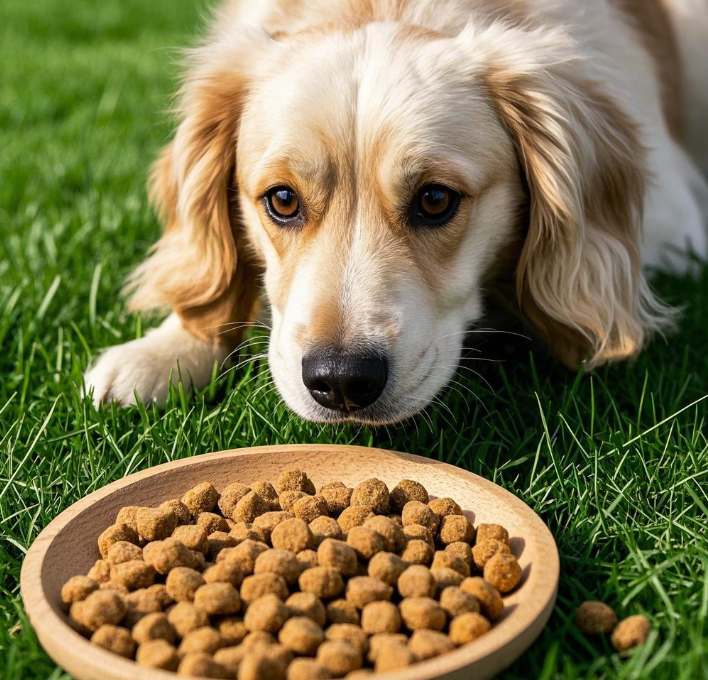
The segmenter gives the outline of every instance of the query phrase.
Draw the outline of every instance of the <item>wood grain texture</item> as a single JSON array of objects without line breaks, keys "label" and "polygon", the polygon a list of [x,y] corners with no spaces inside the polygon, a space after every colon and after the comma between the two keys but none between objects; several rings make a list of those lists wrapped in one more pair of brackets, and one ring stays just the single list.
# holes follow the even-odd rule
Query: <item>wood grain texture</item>
[{"label": "wood grain texture", "polygon": [[521,585],[505,598],[504,614],[487,635],[450,653],[406,669],[385,674],[386,680],[461,680],[490,678],[513,662],[536,639],[550,616],[556,598],[559,574],[559,558],[554,539],[541,519],[522,501],[491,482],[450,465],[414,455],[363,447],[324,445],[289,445],[261,447],[213,453],[164,464],[132,475],[104,487],[71,506],[48,525],[31,546],[24,561],[21,576],[21,591],[26,610],[42,645],[54,661],[80,680],[175,680],[175,674],[143,668],[90,644],[68,626],[66,613],[60,601],[60,587],[70,576],[86,573],[100,555],[96,546],[97,535],[113,522],[119,509],[126,505],[153,506],[180,495],[200,481],[211,481],[219,490],[234,481],[246,482],[262,479],[274,481],[284,468],[303,468],[318,486],[336,480],[352,486],[369,477],[378,477],[391,488],[402,479],[414,479],[424,484],[432,497],[450,496],[457,501],[474,524],[482,522],[498,522],[509,529],[512,550],[524,570]]}]

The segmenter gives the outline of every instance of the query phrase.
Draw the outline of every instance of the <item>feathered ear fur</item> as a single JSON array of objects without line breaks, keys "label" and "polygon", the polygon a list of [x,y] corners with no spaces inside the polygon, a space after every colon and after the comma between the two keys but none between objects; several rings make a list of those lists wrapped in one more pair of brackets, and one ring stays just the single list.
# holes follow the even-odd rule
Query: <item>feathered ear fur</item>
[{"label": "feathered ear fur", "polygon": [[589,368],[604,362],[630,358],[640,351],[648,334],[671,322],[672,312],[653,297],[641,269],[639,241],[647,171],[636,124],[600,84],[583,75],[584,65],[576,58],[573,42],[561,31],[522,29],[495,22],[483,28],[467,27],[459,38],[474,54],[474,73],[484,81],[501,119],[513,139],[529,191],[530,219],[516,274],[518,300],[522,313],[531,321],[559,361],[575,369],[585,359]]},{"label": "feathered ear fur", "polygon": [[155,245],[150,256],[129,278],[127,290],[130,295],[129,307],[134,310],[168,307],[178,312],[185,327],[199,337],[210,338],[224,330],[218,327],[231,322],[246,322],[253,316],[257,302],[260,273],[247,248],[239,222],[235,183],[236,141],[240,112],[248,85],[247,64],[257,57],[258,50],[251,36],[240,36],[241,40],[232,36],[212,36],[205,46],[192,52],[178,107],[180,122],[173,141],[164,148],[152,171],[150,186],[151,198],[165,224],[163,236]]}]

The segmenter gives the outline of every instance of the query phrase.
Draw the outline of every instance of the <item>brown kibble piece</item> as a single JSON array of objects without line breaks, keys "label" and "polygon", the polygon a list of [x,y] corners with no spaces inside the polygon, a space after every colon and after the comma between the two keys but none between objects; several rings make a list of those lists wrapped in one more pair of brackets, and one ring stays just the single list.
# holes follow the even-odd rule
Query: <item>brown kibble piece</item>
[{"label": "brown kibble piece", "polygon": [[208,654],[203,652],[187,653],[181,660],[177,671],[178,675],[221,679],[227,677],[226,670]]},{"label": "brown kibble piece", "polygon": [[292,511],[296,517],[306,522],[310,523],[318,517],[328,515],[328,510],[327,501],[321,495],[314,495],[312,496],[306,496],[298,500],[293,506]]},{"label": "brown kibble piece", "polygon": [[359,558],[365,561],[369,560],[376,554],[384,550],[384,540],[382,536],[372,529],[364,526],[357,526],[349,530],[347,537],[347,543],[354,551]]},{"label": "brown kibble piece", "polygon": [[454,542],[449,544],[445,547],[445,551],[450,553],[461,559],[471,568],[473,563],[472,554],[472,550],[469,544],[462,542]]},{"label": "brown kibble piece", "polygon": [[239,545],[239,541],[229,533],[220,531],[215,531],[208,536],[207,543],[208,557],[214,561],[220,552],[225,549],[235,547]]},{"label": "brown kibble piece", "polygon": [[409,524],[402,527],[406,542],[413,540],[422,540],[429,544],[434,549],[434,539],[433,534],[429,528],[419,524]]},{"label": "brown kibble piece", "polygon": [[429,506],[418,501],[410,501],[404,507],[402,513],[402,521],[404,526],[411,524],[418,524],[428,528],[433,534],[437,531],[440,521],[438,517]]},{"label": "brown kibble piece", "polygon": [[522,572],[521,567],[513,554],[498,553],[491,557],[487,562],[484,568],[484,579],[497,589],[501,593],[505,593],[509,592],[515,588],[521,580]]},{"label": "brown kibble piece", "polygon": [[205,612],[197,610],[191,602],[179,602],[169,609],[167,613],[168,620],[175,630],[178,636],[183,638],[191,631],[204,626],[208,626],[208,618]]},{"label": "brown kibble piece", "polygon": [[343,485],[339,486],[333,486],[323,487],[319,493],[325,499],[327,503],[329,514],[333,517],[337,517],[349,507],[353,490]]},{"label": "brown kibble piece", "polygon": [[343,640],[326,640],[317,650],[317,661],[327,668],[332,675],[337,678],[345,676],[348,673],[358,669],[362,666],[362,655],[359,649],[350,642]]},{"label": "brown kibble piece", "polygon": [[596,601],[585,601],[578,607],[575,617],[575,623],[578,628],[583,634],[588,635],[606,634],[611,633],[617,624],[618,619],[613,609],[608,605],[602,602]]},{"label": "brown kibble piece", "polygon": [[314,495],[316,492],[314,485],[305,472],[297,469],[285,469],[279,476],[275,486],[278,492],[282,494],[287,491],[300,491],[309,495]]},{"label": "brown kibble piece", "polygon": [[490,584],[480,577],[472,577],[466,579],[460,584],[460,588],[472,595],[479,601],[482,612],[490,621],[494,621],[498,619],[502,612],[504,606],[502,598],[499,592]]},{"label": "brown kibble piece", "polygon": [[414,539],[409,541],[400,556],[407,564],[429,565],[432,561],[435,552],[433,548],[430,544],[422,540]]},{"label": "brown kibble piece", "polygon": [[360,617],[359,612],[355,604],[344,599],[338,599],[331,602],[327,605],[327,619],[333,624],[350,624],[359,625],[360,621]]},{"label": "brown kibble piece", "polygon": [[271,536],[271,541],[274,548],[286,550],[297,553],[310,548],[313,546],[313,536],[307,522],[298,518],[294,518],[282,522],[273,529]]},{"label": "brown kibble piece", "polygon": [[413,632],[409,642],[409,647],[419,661],[425,660],[431,658],[447,653],[455,649],[455,645],[446,634],[437,631],[422,629],[418,629]]},{"label": "brown kibble piece", "polygon": [[476,567],[482,572],[486,564],[492,557],[498,553],[503,553],[510,554],[510,549],[508,545],[495,539],[488,539],[481,542],[477,542],[472,550],[473,560]]},{"label": "brown kibble piece", "polygon": [[263,573],[261,574],[249,576],[245,578],[241,587],[241,598],[247,608],[254,601],[266,594],[273,594],[284,601],[289,595],[287,584],[283,577],[277,574],[271,573]]},{"label": "brown kibble piece", "polygon": [[285,680],[285,676],[287,664],[283,659],[272,656],[270,650],[260,649],[250,651],[244,655],[238,667],[238,676],[239,680]]},{"label": "brown kibble piece", "polygon": [[312,593],[306,592],[296,592],[289,596],[285,602],[287,608],[290,616],[305,616],[310,618],[322,627],[326,623],[327,617],[325,606],[319,598]]},{"label": "brown kibble piece", "polygon": [[186,567],[193,568],[197,565],[195,554],[183,544],[174,538],[170,537],[162,541],[151,542],[144,547],[143,552],[143,558],[146,563],[153,567],[158,574],[165,575],[172,569],[179,567]]},{"label": "brown kibble piece", "polygon": [[132,627],[147,614],[159,612],[163,610],[172,601],[166,591],[163,593],[165,586],[161,584],[157,584],[147,588],[134,591],[124,596],[124,600],[127,608],[122,624],[128,627]]},{"label": "brown kibble piece", "polygon": [[106,556],[106,562],[107,562],[113,565],[131,561],[143,560],[143,553],[142,548],[137,545],[124,541],[120,541],[110,546]]},{"label": "brown kibble piece", "polygon": [[244,575],[248,575],[253,574],[255,567],[255,563],[258,556],[269,549],[266,544],[249,539],[246,539],[234,547],[223,551],[217,556],[217,563],[224,561],[228,563],[236,564],[241,570]]},{"label": "brown kibble piece", "polygon": [[61,590],[61,600],[64,605],[70,605],[75,602],[85,600],[90,594],[99,589],[99,583],[92,578],[85,576],[74,576],[65,583]]},{"label": "brown kibble piece", "polygon": [[484,541],[493,539],[509,545],[509,534],[506,528],[500,525],[486,523],[484,524],[479,524],[476,531],[476,543],[480,543]]},{"label": "brown kibble piece", "polygon": [[252,491],[250,491],[237,503],[232,513],[231,518],[237,522],[242,522],[251,523],[259,516],[269,511],[270,509],[266,501],[259,495]]},{"label": "brown kibble piece", "polygon": [[222,640],[217,630],[209,626],[204,626],[191,631],[184,636],[177,650],[178,655],[182,656],[186,654],[201,652],[212,654],[222,646]]},{"label": "brown kibble piece", "polygon": [[263,552],[256,559],[254,571],[255,574],[270,573],[278,574],[284,578],[287,584],[291,586],[295,584],[302,571],[302,567],[295,554],[289,551],[277,549],[271,549]]},{"label": "brown kibble piece", "polygon": [[252,602],[248,608],[244,617],[244,624],[249,631],[264,631],[273,634],[278,632],[289,616],[289,610],[279,597],[273,594],[267,594]]},{"label": "brown kibble piece", "polygon": [[102,558],[106,558],[110,547],[114,544],[123,541],[137,545],[139,542],[139,536],[136,530],[125,524],[115,524],[110,526],[99,535],[98,542],[98,547]]},{"label": "brown kibble piece", "polygon": [[297,654],[307,656],[313,656],[324,639],[324,634],[321,627],[308,617],[294,617],[287,620],[279,632],[278,639],[281,644]]},{"label": "brown kibble piece", "polygon": [[368,565],[368,575],[384,582],[391,586],[396,586],[398,580],[401,575],[408,567],[408,563],[393,553],[385,552],[379,552],[370,561]]},{"label": "brown kibble piece", "polygon": [[181,602],[185,601],[190,602],[194,600],[194,596],[198,588],[205,584],[205,580],[202,574],[193,569],[185,567],[179,567],[170,571],[168,575],[165,583],[167,591],[171,598],[177,602]]},{"label": "brown kibble piece", "polygon": [[121,656],[128,658],[132,658],[135,651],[135,643],[132,638],[130,632],[125,628],[109,624],[104,624],[97,629],[91,637],[91,643]]},{"label": "brown kibble piece", "polygon": [[101,559],[96,561],[88,572],[87,576],[100,584],[110,581],[110,562]]},{"label": "brown kibble piece", "polygon": [[377,656],[375,664],[375,669],[376,673],[382,673],[407,667],[415,663],[417,659],[414,654],[408,646],[400,644],[393,644],[390,648],[382,650]]},{"label": "brown kibble piece", "polygon": [[260,540],[267,543],[270,542],[272,530],[283,521],[294,518],[294,513],[286,511],[270,511],[261,515],[254,520],[252,526],[253,531],[258,534]]},{"label": "brown kibble piece", "polygon": [[237,564],[223,561],[206,568],[202,575],[206,583],[215,583],[219,582],[228,583],[239,589],[244,579],[243,572]]},{"label": "brown kibble piece", "polygon": [[277,639],[271,634],[264,631],[252,631],[246,635],[242,642],[243,646],[249,649],[254,649],[265,646],[271,646],[277,644]]},{"label": "brown kibble piece", "polygon": [[233,646],[240,645],[248,633],[244,622],[241,618],[234,616],[221,618],[216,625],[218,631],[225,646]]},{"label": "brown kibble piece", "polygon": [[258,533],[252,529],[252,524],[244,522],[235,522],[232,520],[228,520],[229,527],[230,531],[229,532],[232,537],[236,539],[238,544],[247,540],[260,541],[260,537]]},{"label": "brown kibble piece", "polygon": [[318,597],[325,600],[335,598],[343,592],[344,588],[344,583],[340,573],[336,568],[325,566],[319,566],[304,570],[299,578],[298,582],[301,590],[305,592],[309,592],[314,594]]},{"label": "brown kibble piece", "polygon": [[449,586],[440,593],[439,601],[440,605],[445,611],[451,619],[462,614],[472,612],[480,612],[480,607],[479,602],[474,596],[467,592],[456,586]]},{"label": "brown kibble piece", "polygon": [[429,502],[429,496],[427,491],[424,486],[417,482],[412,480],[402,480],[390,491],[390,506],[392,511],[401,514],[404,507],[409,501],[417,501],[426,504]]},{"label": "brown kibble piece", "polygon": [[208,615],[229,615],[234,614],[239,611],[241,604],[239,593],[235,587],[229,583],[216,582],[203,585],[197,589],[194,595],[194,606]]},{"label": "brown kibble piece", "polygon": [[397,582],[398,591],[403,598],[434,597],[437,590],[437,583],[430,571],[425,565],[411,565],[402,573]]},{"label": "brown kibble piece", "polygon": [[279,502],[278,495],[273,485],[269,482],[264,480],[258,480],[253,482],[249,485],[252,491],[261,497],[266,503],[270,511],[277,511],[281,510]]},{"label": "brown kibble piece", "polygon": [[371,508],[367,506],[351,506],[342,511],[337,520],[343,532],[349,532],[353,527],[362,526],[367,519],[374,516]]},{"label": "brown kibble piece", "polygon": [[115,583],[125,586],[130,591],[136,590],[142,588],[146,588],[154,583],[155,575],[155,569],[141,560],[135,560],[118,564],[111,565],[111,580]]},{"label": "brown kibble piece", "polygon": [[372,530],[379,534],[384,539],[384,550],[391,552],[397,552],[403,549],[407,542],[402,526],[399,525],[388,517],[381,515],[377,515],[367,519],[363,526]]},{"label": "brown kibble piece", "polygon": [[194,518],[203,512],[211,512],[218,503],[219,495],[214,486],[208,482],[202,482],[185,493],[181,500]]},{"label": "brown kibble piece", "polygon": [[140,665],[149,668],[159,669],[171,671],[176,671],[179,663],[179,659],[174,646],[163,639],[155,639],[146,641],[139,646],[136,655],[136,662]]},{"label": "brown kibble piece", "polygon": [[161,612],[156,612],[145,615],[134,626],[132,630],[132,636],[136,643],[141,644],[151,640],[162,639],[173,645],[176,638],[176,633],[165,614]]},{"label": "brown kibble piece", "polygon": [[191,514],[187,506],[178,499],[170,499],[160,504],[158,507],[162,509],[172,511],[176,516],[178,521],[178,525],[187,524],[191,521]]},{"label": "brown kibble piece", "polygon": [[140,536],[147,541],[153,541],[162,540],[170,536],[177,526],[177,516],[170,510],[163,508],[144,508],[138,510],[136,516],[137,529]]},{"label": "brown kibble piece", "polygon": [[465,578],[462,574],[454,569],[446,567],[440,568],[431,568],[431,573],[437,584],[437,594],[441,593],[447,586],[459,586]]},{"label": "brown kibble piece", "polygon": [[350,503],[351,507],[362,506],[369,507],[377,514],[384,514],[388,512],[389,504],[389,492],[387,487],[382,481],[375,478],[371,478],[366,480],[355,486],[351,496]]},{"label": "brown kibble piece", "polygon": [[619,652],[626,652],[646,642],[651,630],[651,623],[644,615],[633,615],[619,622],[612,633],[611,640],[613,646]]},{"label": "brown kibble piece", "polygon": [[303,571],[306,569],[314,567],[319,565],[317,554],[316,550],[304,550],[297,553],[297,559],[300,564]]},{"label": "brown kibble piece", "polygon": [[442,518],[440,524],[438,538],[443,545],[448,545],[452,543],[459,542],[471,543],[475,535],[475,530],[473,526],[465,516],[461,515],[447,515]]},{"label": "brown kibble piece", "polygon": [[384,601],[377,601],[367,604],[363,609],[361,615],[361,625],[364,631],[370,634],[383,633],[396,633],[400,630],[401,622],[401,617],[398,608],[390,602]]},{"label": "brown kibble piece", "polygon": [[95,631],[105,624],[118,625],[128,609],[122,596],[114,590],[97,590],[90,594],[86,599],[72,603],[70,611],[70,619],[89,631]]},{"label": "brown kibble piece", "polygon": [[374,663],[381,652],[395,645],[402,645],[404,646],[408,644],[408,636],[401,633],[391,634],[382,633],[373,635],[369,639],[369,648],[367,658],[370,662]]},{"label": "brown kibble piece", "polygon": [[415,598],[405,598],[400,604],[400,612],[404,623],[411,630],[423,629],[442,630],[446,622],[446,613],[434,599],[426,597],[417,597]]},{"label": "brown kibble piece", "polygon": [[333,677],[330,671],[320,663],[314,659],[306,658],[297,658],[288,666],[287,673],[287,680],[328,680]]},{"label": "brown kibble piece", "polygon": [[238,502],[251,491],[250,487],[239,482],[235,482],[226,486],[223,490],[218,501],[218,506],[223,516],[230,519]]},{"label": "brown kibble piece", "polygon": [[211,512],[202,512],[196,516],[195,523],[198,526],[203,527],[208,535],[209,535],[215,532],[227,532],[230,530],[225,518],[218,514]]},{"label": "brown kibble piece", "polygon": [[443,518],[447,516],[462,516],[462,509],[452,498],[446,497],[442,498],[439,498],[429,501],[428,505],[438,517],[442,521]]},{"label": "brown kibble piece", "polygon": [[292,513],[293,508],[296,502],[307,496],[304,492],[296,490],[283,491],[279,496],[279,502],[281,509]]},{"label": "brown kibble piece", "polygon": [[391,600],[393,593],[393,588],[387,584],[376,579],[366,576],[358,576],[349,580],[346,585],[346,599],[360,609],[370,602],[385,600]]},{"label": "brown kibble piece", "polygon": [[136,518],[137,512],[140,508],[140,506],[125,506],[119,510],[116,516],[115,524],[126,524],[132,529],[137,532],[137,523]]},{"label": "brown kibble piece", "polygon": [[466,644],[480,637],[491,629],[491,624],[482,614],[471,612],[456,617],[450,622],[449,631],[450,640],[457,645],[461,645]]},{"label": "brown kibble piece", "polygon": [[172,538],[178,540],[191,550],[200,552],[206,554],[208,549],[207,532],[203,526],[191,525],[181,525],[176,527],[172,534]]},{"label": "brown kibble piece", "polygon": [[368,648],[368,635],[359,625],[345,623],[330,625],[325,632],[325,638],[328,640],[344,640],[354,645],[360,652],[363,656],[367,652]]},{"label": "brown kibble piece", "polygon": [[317,551],[317,557],[318,565],[325,567],[330,567],[335,569],[345,576],[352,576],[356,573],[357,567],[357,554],[351,546],[344,542],[336,539],[328,538],[322,542]]},{"label": "brown kibble piece", "polygon": [[309,526],[314,538],[314,545],[319,546],[324,540],[329,538],[338,540],[342,538],[342,532],[340,526],[334,518],[322,515],[310,522]]},{"label": "brown kibble piece", "polygon": [[434,555],[431,569],[435,569],[446,568],[453,569],[458,572],[464,577],[470,577],[470,567],[465,561],[452,553],[447,551],[437,551]]}]

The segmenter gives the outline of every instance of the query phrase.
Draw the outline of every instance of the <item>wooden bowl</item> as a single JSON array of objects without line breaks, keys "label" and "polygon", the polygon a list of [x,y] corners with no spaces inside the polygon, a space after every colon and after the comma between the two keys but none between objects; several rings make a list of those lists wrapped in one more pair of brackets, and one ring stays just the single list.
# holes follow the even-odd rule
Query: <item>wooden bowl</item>
[{"label": "wooden bowl", "polygon": [[521,585],[505,599],[504,614],[491,631],[479,639],[452,652],[399,671],[386,673],[386,680],[426,680],[434,678],[484,680],[504,669],[532,644],[548,620],[556,598],[559,574],[559,557],[553,537],[540,518],[524,503],[494,483],[447,464],[419,456],[371,448],[327,445],[290,445],[261,447],[212,453],[164,464],[123,478],[97,491],[68,508],[46,527],[28,551],[21,572],[21,591],[26,611],[43,647],[56,663],[80,680],[176,680],[173,673],[148,669],[92,645],[69,627],[60,599],[61,585],[73,575],[85,574],[99,556],[95,538],[114,521],[117,511],[126,505],[153,506],[180,495],[197,483],[208,479],[219,489],[234,481],[245,482],[261,479],[274,481],[283,468],[305,469],[317,486],[332,481],[343,481],[350,487],[369,477],[378,477],[391,487],[404,478],[420,481],[433,497],[450,496],[458,502],[473,523],[492,522],[502,524],[510,531],[512,549],[524,571]]}]

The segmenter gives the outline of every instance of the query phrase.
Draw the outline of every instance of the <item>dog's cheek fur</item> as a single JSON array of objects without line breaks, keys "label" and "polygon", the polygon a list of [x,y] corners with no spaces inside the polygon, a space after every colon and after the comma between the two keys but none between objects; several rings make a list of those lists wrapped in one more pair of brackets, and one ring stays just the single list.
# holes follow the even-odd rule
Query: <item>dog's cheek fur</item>
[{"label": "dog's cheek fur", "polygon": [[517,294],[521,311],[534,325],[559,360],[575,369],[585,359],[588,367],[615,360],[631,358],[640,351],[648,334],[671,322],[671,313],[653,297],[643,277],[639,255],[639,228],[644,200],[644,150],[639,142],[636,126],[598,84],[582,77],[582,65],[574,53],[572,43],[559,31],[521,29],[493,24],[480,30],[470,26],[458,38],[475,46],[475,71],[487,86],[502,120],[514,141],[530,192],[530,211],[528,231],[517,269]]}]

